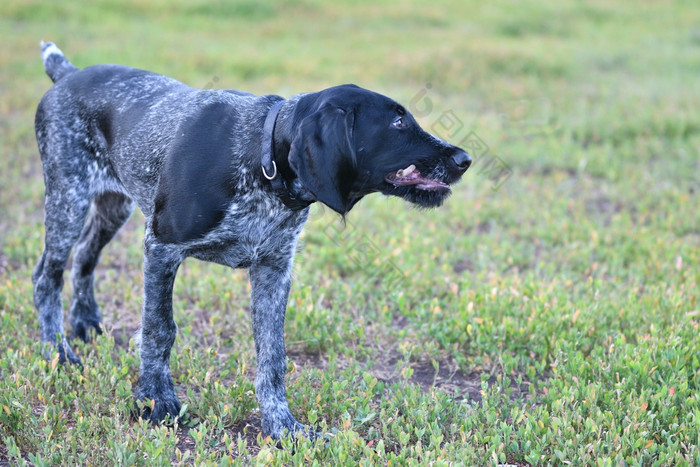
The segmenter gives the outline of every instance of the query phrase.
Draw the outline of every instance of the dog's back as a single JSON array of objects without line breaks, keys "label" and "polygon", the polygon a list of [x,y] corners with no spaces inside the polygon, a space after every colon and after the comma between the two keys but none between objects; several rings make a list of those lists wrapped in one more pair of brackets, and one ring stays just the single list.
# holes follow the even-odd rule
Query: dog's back
[{"label": "dog's back", "polygon": [[[158,74],[120,65],[94,65],[80,70],[71,64],[54,44],[43,44],[42,58],[47,74],[56,84],[45,94],[38,107],[35,123],[37,138],[45,168],[70,165],[69,172],[89,185],[89,198],[107,191],[121,192],[133,198],[147,217],[152,212],[160,171],[169,153],[179,138],[196,138],[208,133],[208,128],[196,128],[198,117],[207,106],[217,106],[228,109],[231,135],[247,120],[265,118],[259,102],[263,98],[244,92],[194,89],[176,80]],[[240,154],[241,164],[245,165],[248,154]],[[233,148],[235,141],[228,143]]]}]

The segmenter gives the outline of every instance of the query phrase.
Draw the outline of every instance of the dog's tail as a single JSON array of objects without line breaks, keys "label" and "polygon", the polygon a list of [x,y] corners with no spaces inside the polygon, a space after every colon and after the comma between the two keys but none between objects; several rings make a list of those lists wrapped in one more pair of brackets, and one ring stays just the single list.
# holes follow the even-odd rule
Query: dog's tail
[{"label": "dog's tail", "polygon": [[67,60],[63,53],[54,43],[41,41],[40,44],[42,52],[42,59],[46,73],[51,78],[54,83],[66,75],[74,72],[78,70],[74,65]]}]

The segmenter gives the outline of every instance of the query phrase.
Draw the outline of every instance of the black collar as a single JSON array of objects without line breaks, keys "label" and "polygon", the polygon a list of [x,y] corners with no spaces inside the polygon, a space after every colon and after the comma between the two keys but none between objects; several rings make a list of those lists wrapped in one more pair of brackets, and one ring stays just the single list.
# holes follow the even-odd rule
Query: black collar
[{"label": "black collar", "polygon": [[309,206],[313,202],[296,198],[290,193],[287,187],[287,183],[279,172],[275,163],[274,146],[274,130],[278,114],[285,102],[282,98],[272,106],[269,111],[266,118],[263,129],[261,167],[264,178],[269,181],[273,189],[287,207],[294,211],[300,210]]}]

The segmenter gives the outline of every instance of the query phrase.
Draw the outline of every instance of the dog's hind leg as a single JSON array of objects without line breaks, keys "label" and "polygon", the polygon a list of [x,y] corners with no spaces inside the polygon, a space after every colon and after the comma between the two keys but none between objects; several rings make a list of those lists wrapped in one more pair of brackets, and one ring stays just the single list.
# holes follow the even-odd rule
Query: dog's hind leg
[{"label": "dog's hind leg", "polygon": [[79,358],[75,356],[65,340],[61,296],[63,284],[63,273],[72,248],[79,236],[89,209],[90,202],[86,187],[81,186],[80,177],[71,176],[61,179],[58,173],[53,172],[49,164],[48,170],[45,164],[46,195],[45,202],[45,247],[38,264],[33,273],[34,293],[34,302],[39,314],[42,341],[55,346],[58,351],[60,364],[66,361],[80,364]]},{"label": "dog's hind leg", "polygon": [[90,155],[86,142],[86,130],[80,118],[62,110],[54,95],[47,94],[40,104],[36,115],[35,126],[38,144],[41,155],[45,185],[45,241],[44,250],[32,276],[34,288],[34,303],[38,311],[42,341],[55,347],[59,355],[59,362],[81,363],[68,346],[64,333],[61,294],[63,283],[63,273],[72,248],[80,236],[92,200],[87,166]]},{"label": "dog's hind leg", "polygon": [[92,212],[75,247],[71,274],[73,285],[73,299],[70,311],[70,322],[72,326],[72,336],[77,337],[87,342],[89,338],[89,330],[94,329],[97,334],[102,334],[101,318],[97,304],[94,297],[94,270],[99,260],[101,251],[128,219],[133,211],[135,203],[123,193],[108,192],[98,196],[94,199]]}]

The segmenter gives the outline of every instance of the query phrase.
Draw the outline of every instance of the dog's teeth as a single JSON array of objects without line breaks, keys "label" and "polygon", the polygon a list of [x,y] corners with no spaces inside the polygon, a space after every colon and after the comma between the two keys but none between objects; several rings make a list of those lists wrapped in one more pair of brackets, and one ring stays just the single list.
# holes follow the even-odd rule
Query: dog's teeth
[{"label": "dog's teeth", "polygon": [[399,169],[401,170],[397,171],[396,176],[397,178],[401,178],[410,175],[416,168],[416,166],[412,164],[408,167],[404,169]]}]

